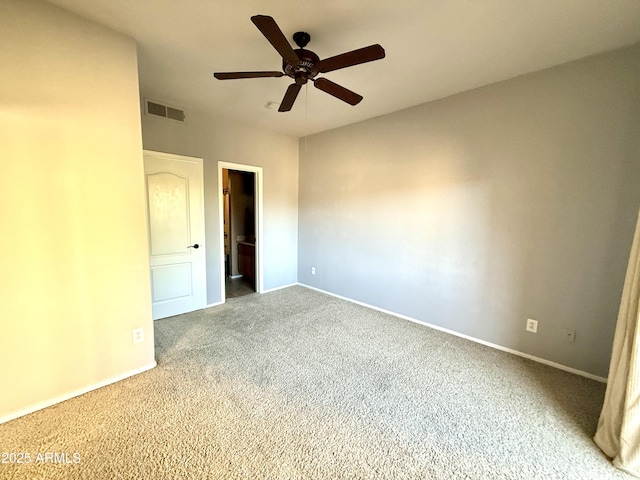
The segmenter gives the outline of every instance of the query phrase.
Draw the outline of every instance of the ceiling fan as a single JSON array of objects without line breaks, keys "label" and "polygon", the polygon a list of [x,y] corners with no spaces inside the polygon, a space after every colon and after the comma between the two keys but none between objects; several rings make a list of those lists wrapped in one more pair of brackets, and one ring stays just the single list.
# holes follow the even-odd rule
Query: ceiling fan
[{"label": "ceiling fan", "polygon": [[329,72],[351,66],[384,58],[386,53],[383,48],[377,44],[348,52],[321,60],[315,53],[304,48],[310,42],[310,35],[305,32],[296,32],[292,38],[299,48],[294,50],[272,17],[263,15],[256,15],[250,19],[282,57],[283,61],[282,71],[226,72],[214,73],[215,78],[221,80],[288,76],[294,79],[294,83],[289,86],[279,107],[278,112],[290,111],[302,86],[311,80],[317,88],[351,105],[356,105],[362,100],[362,96],[339,85],[325,78],[316,78],[318,74]]}]

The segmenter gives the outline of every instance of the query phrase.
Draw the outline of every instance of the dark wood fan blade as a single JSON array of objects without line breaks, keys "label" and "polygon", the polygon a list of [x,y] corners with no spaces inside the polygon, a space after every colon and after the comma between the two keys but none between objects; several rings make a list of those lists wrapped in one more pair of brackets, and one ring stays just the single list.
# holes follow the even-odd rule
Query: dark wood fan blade
[{"label": "dark wood fan blade", "polygon": [[362,96],[339,85],[325,78],[319,78],[314,80],[315,87],[347,103],[351,105],[357,105],[363,98]]},{"label": "dark wood fan blade", "polygon": [[380,45],[377,44],[355,50],[322,60],[316,64],[316,68],[319,72],[324,73],[359,64],[381,59],[385,57],[385,51]]},{"label": "dark wood fan blade", "polygon": [[275,77],[280,77],[284,76],[284,72],[270,71],[261,71],[257,72],[224,72],[214,73],[214,77],[219,80],[238,79],[252,78]]},{"label": "dark wood fan blade", "polygon": [[275,21],[272,17],[263,15],[251,16],[252,21],[265,37],[285,60],[294,66],[298,66],[299,62],[299,58]]},{"label": "dark wood fan blade", "polygon": [[297,83],[292,83],[288,88],[278,110],[279,112],[283,112],[290,111],[297,97],[302,85]]}]

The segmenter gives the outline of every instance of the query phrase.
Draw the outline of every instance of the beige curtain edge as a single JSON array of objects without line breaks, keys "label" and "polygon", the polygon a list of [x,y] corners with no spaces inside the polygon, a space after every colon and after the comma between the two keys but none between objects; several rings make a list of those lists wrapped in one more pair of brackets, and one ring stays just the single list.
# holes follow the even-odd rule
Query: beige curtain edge
[{"label": "beige curtain edge", "polygon": [[620,470],[621,470],[629,474],[640,478],[640,471],[636,471],[631,469],[626,468],[626,466],[620,463],[617,458],[613,460],[613,465]]},{"label": "beige curtain edge", "polygon": [[640,213],[639,213],[623,290],[614,339],[607,386],[602,410],[594,438],[595,443],[608,457],[613,458],[613,466],[640,478],[640,386],[638,376],[640,372],[640,355],[638,348],[640,323],[638,318],[640,299]]}]

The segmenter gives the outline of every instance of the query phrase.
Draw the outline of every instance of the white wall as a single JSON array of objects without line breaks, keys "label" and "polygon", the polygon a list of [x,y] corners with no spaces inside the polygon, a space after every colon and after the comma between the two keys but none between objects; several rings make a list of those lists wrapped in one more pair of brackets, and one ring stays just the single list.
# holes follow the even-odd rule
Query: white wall
[{"label": "white wall", "polygon": [[[154,365],[153,337],[145,215],[141,132],[139,114],[136,48],[132,40],[37,0],[0,1],[0,66],[0,136],[2,167],[0,178],[0,202],[2,209],[0,288],[0,364],[4,366],[0,397],[0,421],[130,373]],[[145,327],[146,342],[132,345],[132,328]]]},{"label": "white wall", "polygon": [[[640,198],[640,45],[535,73],[364,122],[311,136],[300,150],[299,281],[356,300],[597,375],[606,376],[620,296]],[[537,336],[524,331],[527,316],[540,321]],[[563,341],[564,328],[577,330],[575,343]]]},{"label": "white wall", "polygon": [[[218,203],[222,180],[218,178],[218,161],[262,167],[264,180],[263,244],[264,266],[264,289],[267,290],[297,282],[298,216],[298,142],[296,138],[269,132],[191,109],[186,109],[187,122],[183,124],[148,115],[142,117],[143,142],[146,149],[204,158],[204,186],[207,263],[207,295],[209,304],[220,302],[221,274],[224,267],[220,260],[220,249],[221,235]],[[170,98],[165,98],[160,94],[142,92],[142,95],[172,103]]]}]

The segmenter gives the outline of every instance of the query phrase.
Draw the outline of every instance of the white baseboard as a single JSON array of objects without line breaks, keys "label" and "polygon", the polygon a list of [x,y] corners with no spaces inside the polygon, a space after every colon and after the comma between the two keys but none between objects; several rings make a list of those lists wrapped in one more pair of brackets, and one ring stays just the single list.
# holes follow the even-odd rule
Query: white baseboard
[{"label": "white baseboard", "polygon": [[205,309],[221,305],[225,303],[224,301],[218,301],[220,302],[215,302],[207,305],[203,308]]},{"label": "white baseboard", "polygon": [[295,282],[290,284],[289,284],[273,288],[265,290],[259,293],[263,294],[272,292],[283,289],[298,285],[302,285],[297,282]]},{"label": "white baseboard", "polygon": [[230,275],[229,278],[234,279],[238,279],[243,277],[242,273],[237,275]]},{"label": "white baseboard", "polygon": [[37,403],[28,407],[15,411],[7,415],[0,417],[0,425],[9,421],[34,412],[62,402],[97,389],[149,370],[155,368],[157,364],[154,360],[152,363],[142,367],[115,377],[110,378],[101,382],[94,384],[42,402]]},{"label": "white baseboard", "polygon": [[409,321],[453,335],[459,337],[502,351],[562,370],[604,383],[607,383],[607,379],[603,377],[599,376],[538,357],[495,344],[473,337],[445,328],[435,325],[404,315],[355,300],[330,292],[302,283],[298,282],[297,285],[357,304],[378,311]]}]

